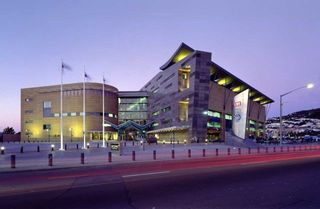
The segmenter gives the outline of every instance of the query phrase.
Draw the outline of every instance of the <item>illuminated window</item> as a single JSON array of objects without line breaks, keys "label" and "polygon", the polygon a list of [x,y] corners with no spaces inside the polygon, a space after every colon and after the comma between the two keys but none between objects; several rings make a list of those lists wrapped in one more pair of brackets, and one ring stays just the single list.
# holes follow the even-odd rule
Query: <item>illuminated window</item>
[{"label": "illuminated window", "polygon": [[188,121],[188,110],[189,104],[189,100],[187,97],[187,99],[179,101],[179,117],[180,121]]},{"label": "illuminated window", "polygon": [[178,80],[179,86],[179,90],[180,92],[185,90],[189,88],[190,84],[190,68],[182,68],[180,69],[179,70],[179,76]]},{"label": "illuminated window", "polygon": [[209,111],[205,111],[204,114],[206,114],[211,117],[221,118],[221,113],[208,110]]},{"label": "illuminated window", "polygon": [[232,116],[227,114],[225,116],[226,121],[227,120],[232,120]]},{"label": "illuminated window", "polygon": [[72,116],[76,116],[76,112],[72,112],[71,115]]},{"label": "illuminated window", "polygon": [[155,127],[159,126],[159,123],[155,122],[157,123],[153,123],[152,126]]},{"label": "illuminated window", "polygon": [[156,116],[160,114],[160,111],[156,111],[151,114],[155,116]]}]

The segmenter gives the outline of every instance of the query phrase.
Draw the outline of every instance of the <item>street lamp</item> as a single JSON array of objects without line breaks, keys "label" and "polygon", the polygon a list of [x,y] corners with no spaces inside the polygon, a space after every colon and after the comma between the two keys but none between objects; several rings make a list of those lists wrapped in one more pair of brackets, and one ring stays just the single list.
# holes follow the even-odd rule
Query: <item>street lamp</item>
[{"label": "street lamp", "polygon": [[314,87],[314,84],[310,83],[308,84],[303,86],[292,90],[284,94],[280,95],[280,122],[279,126],[280,132],[280,144],[282,144],[283,136],[282,117],[283,101],[283,97],[294,92],[298,90],[303,89],[305,88],[310,89]]},{"label": "street lamp", "polygon": [[73,129],[71,127],[69,128],[71,141],[72,143],[73,132],[72,134]]}]

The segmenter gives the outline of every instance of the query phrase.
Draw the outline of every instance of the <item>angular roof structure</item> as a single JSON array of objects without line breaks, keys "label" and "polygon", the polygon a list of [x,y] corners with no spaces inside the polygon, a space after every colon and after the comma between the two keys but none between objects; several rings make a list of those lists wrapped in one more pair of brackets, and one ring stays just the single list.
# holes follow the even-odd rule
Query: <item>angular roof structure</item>
[{"label": "angular roof structure", "polygon": [[[268,104],[274,102],[273,100],[264,94],[245,82],[231,73],[212,61],[211,62],[211,68],[210,77],[211,81],[218,83],[218,84],[227,88],[236,93],[239,93],[247,89],[250,89],[250,99],[263,105]],[[198,52],[186,44],[182,43],[170,58],[164,65],[160,67],[160,70],[165,70],[172,65],[186,59],[187,58]]]}]

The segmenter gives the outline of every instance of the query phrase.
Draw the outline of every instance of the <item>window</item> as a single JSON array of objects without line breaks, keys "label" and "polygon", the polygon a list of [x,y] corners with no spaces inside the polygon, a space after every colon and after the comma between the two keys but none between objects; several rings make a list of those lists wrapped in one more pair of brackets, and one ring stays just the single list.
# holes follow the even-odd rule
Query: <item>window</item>
[{"label": "window", "polygon": [[156,116],[160,114],[160,111],[156,111],[151,114],[155,116]]},{"label": "window", "polygon": [[51,124],[43,124],[43,130],[51,130]]},{"label": "window", "polygon": [[25,122],[26,124],[31,123],[33,123],[33,120],[26,120]]},{"label": "window", "polygon": [[154,127],[156,127],[160,125],[158,124],[160,123],[156,122],[151,125]]},{"label": "window", "polygon": [[28,102],[32,102],[33,99],[31,98],[25,98],[25,101]]},{"label": "window", "polygon": [[160,110],[163,112],[167,112],[171,110],[171,107],[169,106],[167,107],[166,107]]},{"label": "window", "polygon": [[33,112],[33,110],[25,110],[25,114],[32,114]]},{"label": "window", "polygon": [[114,114],[110,113],[109,112],[108,117],[113,117],[113,115]]},{"label": "window", "polygon": [[53,115],[51,110],[52,106],[51,101],[44,101],[43,104],[43,117],[52,117]]},{"label": "window", "polygon": [[219,118],[221,118],[221,113],[208,110],[209,111],[206,111],[208,116]]},{"label": "window", "polygon": [[51,101],[44,101],[43,104],[43,108],[51,108]]},{"label": "window", "polygon": [[171,87],[172,85],[172,83],[171,83],[164,88],[167,89]]},{"label": "window", "polygon": [[76,116],[77,115],[76,112],[72,112],[71,115],[72,116]]},{"label": "window", "polygon": [[232,116],[227,114],[225,116],[226,121],[227,120],[232,120]]},{"label": "window", "polygon": [[59,117],[61,115],[58,113],[54,113],[54,117]]}]

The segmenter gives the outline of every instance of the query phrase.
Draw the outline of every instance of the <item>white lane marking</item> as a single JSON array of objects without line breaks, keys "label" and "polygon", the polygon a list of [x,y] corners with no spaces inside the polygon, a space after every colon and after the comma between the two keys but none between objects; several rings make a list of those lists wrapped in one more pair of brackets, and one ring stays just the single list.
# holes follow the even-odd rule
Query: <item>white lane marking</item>
[{"label": "white lane marking", "polygon": [[170,173],[170,171],[162,171],[160,172],[156,172],[144,173],[136,174],[124,175],[121,177],[126,178],[134,177],[143,176],[150,175],[165,174]]}]

